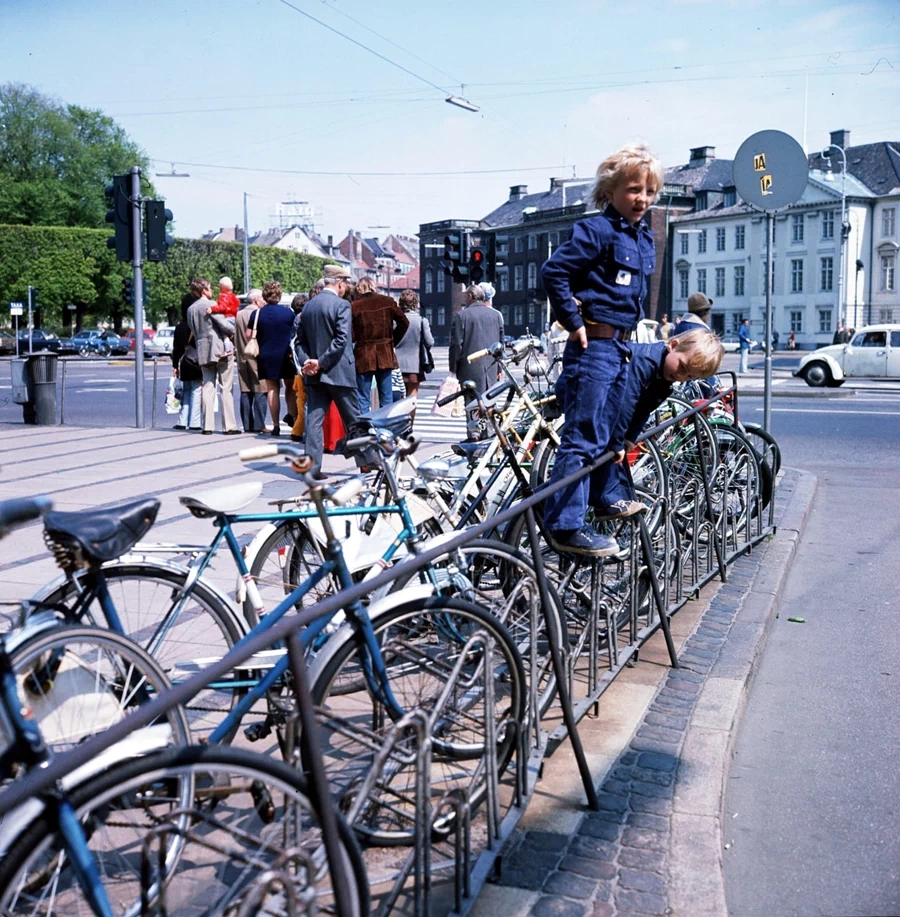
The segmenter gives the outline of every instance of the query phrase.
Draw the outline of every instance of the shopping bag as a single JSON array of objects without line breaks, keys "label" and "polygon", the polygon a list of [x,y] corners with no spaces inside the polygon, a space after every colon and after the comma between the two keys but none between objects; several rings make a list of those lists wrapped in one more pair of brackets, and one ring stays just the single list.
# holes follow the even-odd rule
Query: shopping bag
[{"label": "shopping bag", "polygon": [[176,414],[180,412],[181,408],[181,397],[183,390],[183,385],[176,377],[172,376],[169,381],[168,387],[165,396],[165,411],[169,414]]},{"label": "shopping bag", "polygon": [[332,401],[325,416],[323,427],[323,438],[325,451],[333,453],[338,441],[343,438],[346,434],[342,420],[336,404]]},{"label": "shopping bag", "polygon": [[460,398],[447,404],[443,405],[439,403],[442,399],[460,391],[460,386],[458,380],[455,374],[449,374],[442,383],[439,389],[433,405],[431,409],[431,413],[441,416],[446,417],[458,416],[457,411],[457,405],[462,405],[463,399]]}]

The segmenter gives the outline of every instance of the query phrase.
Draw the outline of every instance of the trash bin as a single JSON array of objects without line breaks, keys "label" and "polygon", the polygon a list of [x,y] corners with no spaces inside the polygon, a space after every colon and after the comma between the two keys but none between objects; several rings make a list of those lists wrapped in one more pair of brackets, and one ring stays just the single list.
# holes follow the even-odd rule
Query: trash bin
[{"label": "trash bin", "polygon": [[34,417],[33,423],[40,425],[57,425],[56,381],[58,354],[48,351],[41,351],[28,355],[28,372],[30,376]]}]

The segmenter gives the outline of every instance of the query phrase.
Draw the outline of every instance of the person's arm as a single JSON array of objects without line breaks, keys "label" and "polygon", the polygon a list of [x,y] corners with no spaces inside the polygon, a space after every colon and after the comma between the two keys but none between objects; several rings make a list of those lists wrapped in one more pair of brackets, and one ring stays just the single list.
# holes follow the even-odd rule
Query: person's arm
[{"label": "person's arm", "polygon": [[310,349],[309,343],[304,324],[302,314],[297,328],[293,343],[296,365],[302,367],[311,360],[309,355]]},{"label": "person's arm", "polygon": [[391,310],[394,322],[393,333],[393,343],[395,347],[399,344],[409,327],[409,320],[405,314],[396,303],[392,303]]},{"label": "person's arm", "polygon": [[544,288],[548,295],[555,317],[564,328],[571,333],[584,326],[584,321],[578,309],[580,303],[575,299],[572,283],[575,276],[588,270],[600,261],[604,243],[598,228],[587,221],[580,221],[574,225],[571,238],[557,248],[542,268],[542,279]]},{"label": "person's arm", "polygon": [[[245,336],[247,340],[251,339],[253,334],[253,330],[258,322],[259,310],[255,309],[253,314],[249,317],[246,330],[245,328]],[[257,336],[258,338],[258,331]]]},{"label": "person's arm", "polygon": [[180,324],[176,326],[173,336],[173,347],[171,357],[174,370],[177,375],[179,365],[184,352],[190,331],[186,326]]},{"label": "person's arm", "polygon": [[346,348],[350,345],[351,335],[351,312],[350,303],[342,299],[338,299],[334,336],[326,351],[318,357],[319,373],[327,373],[337,365]]},{"label": "person's arm", "polygon": [[461,312],[454,315],[451,325],[450,341],[448,363],[450,372],[456,374],[458,364],[462,358],[462,350],[464,334],[463,323],[463,313]]},{"label": "person's arm", "polygon": [[227,311],[227,307],[223,304],[216,302],[209,308],[208,312],[214,314],[222,314]]},{"label": "person's arm", "polygon": [[428,320],[423,316],[421,317],[422,329],[422,333],[427,347],[432,348],[434,345],[434,340]]},{"label": "person's arm", "polygon": [[235,330],[233,324],[221,314],[211,314],[210,318],[212,322],[216,327],[222,336],[233,338]]}]

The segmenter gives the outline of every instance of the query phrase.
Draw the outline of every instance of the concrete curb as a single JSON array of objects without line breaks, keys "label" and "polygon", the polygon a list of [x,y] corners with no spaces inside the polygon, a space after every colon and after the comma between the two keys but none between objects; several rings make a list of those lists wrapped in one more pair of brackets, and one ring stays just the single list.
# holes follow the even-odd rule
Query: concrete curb
[{"label": "concrete curb", "polygon": [[790,567],[811,511],[817,485],[816,476],[802,471],[781,516],[777,539],[770,543],[728,632],[727,641],[704,682],[691,715],[676,774],[669,852],[668,913],[682,917],[727,917],[723,863],[725,790],[735,741],[746,705],[749,689],[767,639]]}]

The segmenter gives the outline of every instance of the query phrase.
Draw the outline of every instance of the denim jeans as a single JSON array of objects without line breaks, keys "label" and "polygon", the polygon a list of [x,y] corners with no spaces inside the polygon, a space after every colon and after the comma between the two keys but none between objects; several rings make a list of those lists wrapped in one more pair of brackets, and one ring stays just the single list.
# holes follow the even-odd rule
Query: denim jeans
[{"label": "denim jeans", "polygon": [[177,424],[186,428],[200,429],[202,423],[201,406],[201,383],[199,379],[189,381],[183,381],[182,404]]},{"label": "denim jeans", "polygon": [[740,349],[739,368],[739,373],[746,373],[748,370],[748,366],[749,348],[742,348]]},{"label": "denim jeans", "polygon": [[359,400],[359,415],[367,413],[371,410],[371,397],[372,379],[375,378],[378,391],[380,406],[385,406],[393,403],[391,376],[392,371],[388,369],[357,373],[357,381]]},{"label": "denim jeans", "polygon": [[[627,346],[614,339],[589,339],[587,348],[583,350],[578,342],[568,342],[564,353],[562,373],[556,385],[557,398],[565,415],[565,420],[550,483],[555,482],[591,464],[608,449],[611,437],[623,405],[629,353]],[[586,511],[589,504],[601,509],[629,494],[623,490],[623,476],[621,470],[605,465],[591,475],[562,489],[545,501],[544,510],[546,524],[551,531],[580,529],[583,525]]]}]

